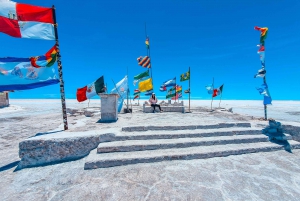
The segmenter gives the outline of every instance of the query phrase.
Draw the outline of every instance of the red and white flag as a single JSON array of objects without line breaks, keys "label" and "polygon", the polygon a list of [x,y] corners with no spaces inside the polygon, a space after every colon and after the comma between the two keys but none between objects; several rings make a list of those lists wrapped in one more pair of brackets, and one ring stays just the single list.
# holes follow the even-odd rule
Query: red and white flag
[{"label": "red and white flag", "polygon": [[53,13],[53,8],[48,8],[19,3],[11,1],[6,1],[0,0],[0,32],[4,33],[13,37],[22,38],[40,39],[49,40],[55,40],[54,24]]}]

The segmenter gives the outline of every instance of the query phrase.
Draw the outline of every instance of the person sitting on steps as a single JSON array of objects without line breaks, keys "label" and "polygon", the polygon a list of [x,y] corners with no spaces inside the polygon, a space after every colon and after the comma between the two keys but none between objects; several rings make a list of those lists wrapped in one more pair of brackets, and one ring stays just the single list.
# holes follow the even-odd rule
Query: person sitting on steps
[{"label": "person sitting on steps", "polygon": [[151,105],[152,108],[153,106],[153,114],[155,111],[156,105],[160,110],[161,113],[163,111],[160,106],[161,105],[157,104],[158,101],[155,95],[155,93],[152,93],[152,95],[149,100],[149,101]]}]

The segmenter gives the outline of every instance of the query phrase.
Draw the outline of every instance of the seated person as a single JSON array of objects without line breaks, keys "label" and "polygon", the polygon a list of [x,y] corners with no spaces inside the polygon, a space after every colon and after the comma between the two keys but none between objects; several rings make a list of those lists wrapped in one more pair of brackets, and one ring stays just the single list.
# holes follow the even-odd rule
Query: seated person
[{"label": "seated person", "polygon": [[155,95],[155,93],[152,93],[152,95],[149,100],[149,101],[151,105],[152,108],[153,106],[153,114],[155,111],[156,105],[160,110],[161,113],[163,111],[160,106],[161,105],[157,104],[158,101]]}]

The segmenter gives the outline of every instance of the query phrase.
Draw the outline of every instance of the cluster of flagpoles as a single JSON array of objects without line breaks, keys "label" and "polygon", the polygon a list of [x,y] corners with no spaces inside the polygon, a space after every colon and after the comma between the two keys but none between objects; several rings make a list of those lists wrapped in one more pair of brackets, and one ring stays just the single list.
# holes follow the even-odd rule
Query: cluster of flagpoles
[{"label": "cluster of flagpoles", "polygon": [[259,92],[259,93],[264,95],[264,102],[263,100],[264,108],[264,112],[265,120],[267,120],[267,105],[270,104],[271,104],[272,100],[268,87],[266,80],[265,58],[265,40],[267,37],[268,32],[268,28],[266,27],[261,28],[256,26],[255,25],[254,29],[260,31],[261,33],[260,37],[260,41],[258,53],[260,55],[260,59],[262,67],[254,77],[254,78],[258,77],[262,77],[263,79],[263,83],[260,88],[259,86],[257,89]]},{"label": "cluster of flagpoles", "polygon": [[212,83],[212,84],[207,85],[206,87],[208,94],[211,94],[211,99],[212,97],[211,104],[211,111],[212,109],[213,98],[221,94],[220,98],[219,107],[220,108],[221,99],[222,99],[223,88],[224,84],[223,84],[218,88],[214,88],[214,77]]}]

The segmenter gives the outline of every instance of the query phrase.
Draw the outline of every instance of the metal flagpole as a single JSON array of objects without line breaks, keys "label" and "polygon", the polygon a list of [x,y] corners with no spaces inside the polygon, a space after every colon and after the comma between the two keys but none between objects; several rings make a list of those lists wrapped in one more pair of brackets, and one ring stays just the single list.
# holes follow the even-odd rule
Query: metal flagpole
[{"label": "metal flagpole", "polygon": [[222,97],[222,91],[221,93],[219,105],[219,109],[220,107],[220,105]]},{"label": "metal flagpole", "polygon": [[[154,93],[154,87],[153,83],[152,70],[151,58],[150,53],[150,41],[148,41],[149,43],[148,47],[146,53],[147,51],[147,55],[150,59],[150,70],[152,82],[153,90]],[[146,41],[148,37],[149,40],[147,33],[146,22],[145,23],[145,31]]]},{"label": "metal flagpole", "polygon": [[189,113],[190,111],[190,92],[191,94],[190,87],[190,78],[191,80],[190,75],[190,66],[189,68]]},{"label": "metal flagpole", "polygon": [[55,36],[56,42],[56,46],[58,50],[57,55],[57,59],[58,69],[60,81],[60,91],[61,95],[62,109],[63,116],[64,130],[68,130],[67,114],[66,111],[65,95],[64,86],[63,75],[62,68],[61,57],[59,48],[59,44],[58,35],[57,26],[55,10],[55,6],[53,4],[52,8],[54,24]]},{"label": "metal flagpole", "polygon": [[[264,104],[264,108],[265,120],[267,120],[267,106],[268,105]],[[266,84],[266,74],[263,78],[264,84]],[[265,69],[265,59],[264,62],[264,66],[263,64],[264,67],[264,71]],[[264,40],[263,45],[265,48],[265,42]]]},{"label": "metal flagpole", "polygon": [[212,89],[213,87],[212,95],[211,108],[212,111],[212,105],[213,99],[214,87],[214,77],[213,79],[213,84]]}]

